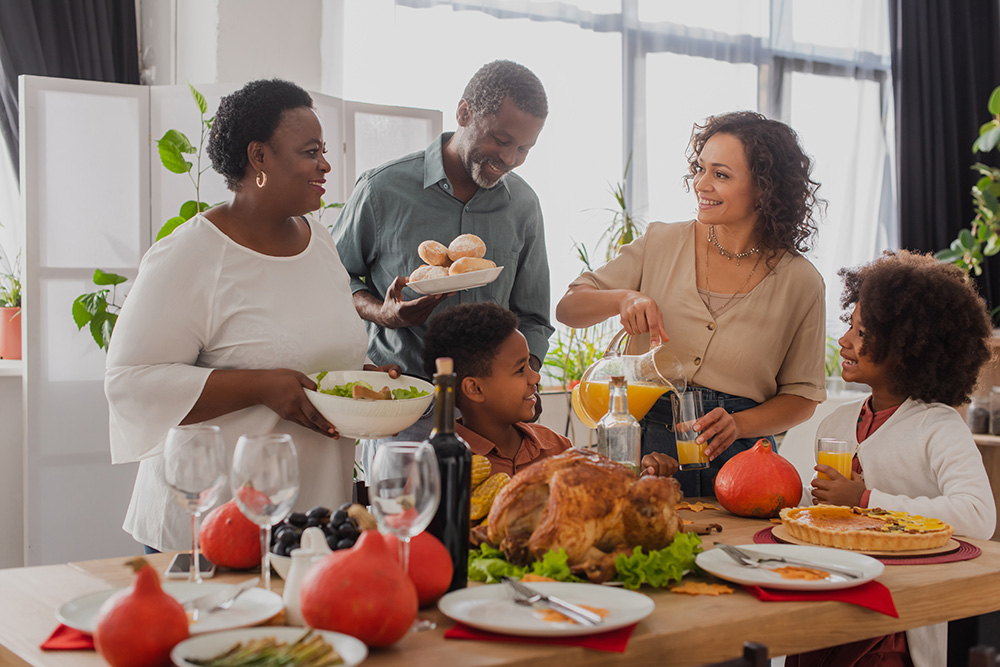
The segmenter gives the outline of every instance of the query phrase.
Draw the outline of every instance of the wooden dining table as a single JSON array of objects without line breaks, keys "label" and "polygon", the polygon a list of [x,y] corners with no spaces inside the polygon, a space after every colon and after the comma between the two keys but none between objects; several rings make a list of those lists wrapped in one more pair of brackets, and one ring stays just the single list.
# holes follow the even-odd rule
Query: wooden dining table
[{"label": "wooden dining table", "polygon": [[[446,639],[443,634],[454,623],[434,608],[422,610],[420,616],[437,622],[436,630],[409,634],[388,648],[373,649],[365,663],[369,667],[394,667],[476,665],[542,666],[563,665],[702,665],[740,656],[745,640],[764,644],[772,657],[830,646],[931,624],[1000,610],[1000,546],[998,542],[961,538],[983,550],[978,557],[965,561],[931,564],[887,565],[878,580],[889,589],[900,617],[896,618],[848,603],[831,601],[764,602],[734,584],[735,593],[716,596],[676,594],[664,589],[642,589],[655,603],[655,611],[636,626],[624,654],[558,645]],[[0,666],[86,667],[106,664],[94,651],[44,651],[39,646],[59,625],[54,612],[64,603],[79,596],[128,584],[132,575],[124,563],[132,557],[0,570]],[[681,516],[698,524],[715,523],[723,530],[701,537],[706,550],[717,543],[750,544],[755,534],[772,525],[768,520],[739,518],[723,510],[706,509],[698,513],[682,509]],[[219,573],[213,581],[237,581],[247,577],[246,573]],[[168,566],[169,554],[148,557],[161,572]],[[271,586],[280,593],[282,581],[274,576]]]}]

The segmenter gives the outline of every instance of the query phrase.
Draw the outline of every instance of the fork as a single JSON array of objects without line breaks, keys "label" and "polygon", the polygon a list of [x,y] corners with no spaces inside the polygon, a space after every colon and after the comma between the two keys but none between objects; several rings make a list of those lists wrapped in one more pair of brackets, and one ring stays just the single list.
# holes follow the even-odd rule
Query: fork
[{"label": "fork", "polygon": [[539,592],[510,577],[503,576],[501,581],[513,595],[515,603],[525,606],[533,606],[537,604],[541,604],[561,613],[580,624],[592,626],[601,624],[603,620],[601,616],[582,607]]},{"label": "fork", "polygon": [[732,545],[720,544],[715,545],[720,548],[735,561],[744,566],[748,567],[761,568],[763,563],[768,562],[783,563],[814,568],[820,568],[854,579],[862,578],[863,574],[858,571],[816,562],[798,560],[758,553],[750,554]]}]

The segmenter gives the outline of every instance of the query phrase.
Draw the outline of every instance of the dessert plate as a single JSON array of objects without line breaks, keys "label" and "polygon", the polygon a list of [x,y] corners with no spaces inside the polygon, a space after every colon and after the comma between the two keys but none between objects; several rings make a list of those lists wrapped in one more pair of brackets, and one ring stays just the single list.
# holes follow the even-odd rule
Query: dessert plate
[{"label": "dessert plate", "polygon": [[497,267],[453,275],[441,278],[434,278],[413,282],[408,282],[406,286],[423,295],[433,295],[470,289],[484,286],[496,280],[504,268],[502,265]]},{"label": "dessert plate", "polygon": [[882,574],[884,566],[880,561],[862,554],[824,547],[783,544],[749,544],[736,546],[760,553],[811,562],[816,569],[823,569],[823,564],[862,571],[863,576],[857,580],[832,573],[827,579],[814,580],[788,579],[773,571],[773,567],[780,567],[782,563],[775,563],[769,566],[754,568],[739,565],[720,548],[712,548],[697,555],[696,564],[704,570],[720,578],[736,583],[785,590],[830,590],[858,586],[874,579]]}]

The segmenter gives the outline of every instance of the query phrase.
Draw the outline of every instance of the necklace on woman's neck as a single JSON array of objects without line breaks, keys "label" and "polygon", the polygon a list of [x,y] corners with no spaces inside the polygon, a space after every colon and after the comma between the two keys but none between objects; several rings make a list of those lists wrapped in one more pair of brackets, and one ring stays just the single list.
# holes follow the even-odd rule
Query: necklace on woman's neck
[{"label": "necklace on woman's neck", "polygon": [[[706,306],[714,320],[718,314],[724,312],[736,298],[747,286],[754,274],[761,260],[762,256],[758,251],[756,246],[749,251],[743,254],[743,256],[749,256],[749,254],[758,253],[757,258],[749,274],[737,291],[732,294],[726,302],[716,309],[711,306],[712,295],[709,280],[709,249],[706,243],[705,264],[705,276]],[[736,255],[737,259],[737,265],[739,265],[739,255]],[[714,232],[710,232],[711,236],[714,236]],[[710,226],[710,230],[715,229]]]},{"label": "necklace on woman's neck", "polygon": [[709,225],[708,240],[719,249],[721,255],[730,260],[736,258],[738,267],[741,259],[750,256],[759,252],[758,246],[755,246],[745,251],[737,253],[732,253],[724,248],[718,240],[715,230],[714,225]]}]

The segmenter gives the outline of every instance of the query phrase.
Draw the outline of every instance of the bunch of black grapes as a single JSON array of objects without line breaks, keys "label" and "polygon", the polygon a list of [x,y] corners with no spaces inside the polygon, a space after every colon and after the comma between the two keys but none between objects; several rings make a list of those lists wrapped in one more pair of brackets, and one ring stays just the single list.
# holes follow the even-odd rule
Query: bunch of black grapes
[{"label": "bunch of black grapes", "polygon": [[354,545],[360,533],[357,526],[349,516],[347,510],[353,504],[349,502],[342,505],[335,511],[319,506],[312,508],[307,513],[294,512],[273,528],[271,539],[271,552],[280,556],[290,556],[292,550],[299,548],[302,533],[306,528],[316,526],[322,529],[326,537],[327,544],[334,550],[350,548]]}]

